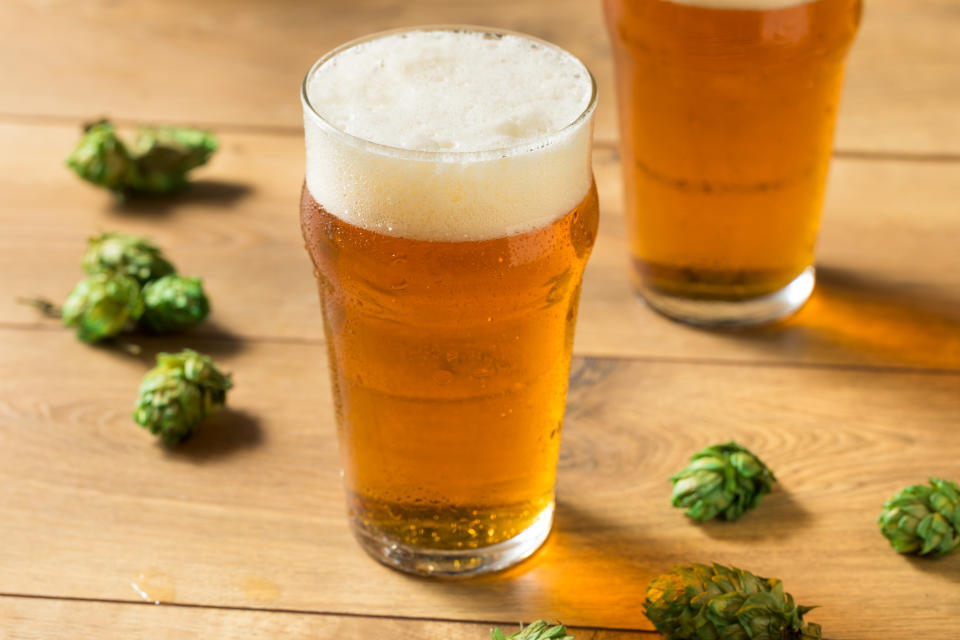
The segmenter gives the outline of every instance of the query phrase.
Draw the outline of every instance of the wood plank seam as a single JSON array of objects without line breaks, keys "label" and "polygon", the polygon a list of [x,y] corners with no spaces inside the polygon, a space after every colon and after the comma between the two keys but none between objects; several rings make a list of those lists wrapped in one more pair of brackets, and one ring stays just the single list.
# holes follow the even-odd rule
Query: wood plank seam
[{"label": "wood plank seam", "polygon": [[[516,620],[483,620],[401,615],[373,614],[350,612],[287,608],[206,604],[179,602],[163,602],[159,604],[143,600],[134,600],[72,596],[0,592],[0,598],[96,603],[154,607],[172,607],[190,609],[229,611],[246,611],[264,613],[291,614],[317,616],[345,617],[369,619],[400,620],[420,622],[465,623],[498,626],[510,626],[518,624]],[[588,628],[594,632],[605,631],[638,633],[652,635],[657,635],[653,630],[623,627],[592,626]]]},{"label": "wood plank seam", "polygon": [[[902,374],[916,374],[960,377],[960,370],[948,368],[902,366],[869,364],[762,360],[748,360],[704,357],[696,358],[662,356],[622,355],[594,354],[580,351],[573,354],[575,359],[598,361],[629,361],[654,363],[700,365],[713,366],[741,366],[761,368],[828,370],[833,371],[858,371],[866,373]],[[259,336],[253,335],[240,337],[210,332],[198,332],[179,336],[185,340],[192,339],[197,342],[231,343],[296,344],[322,346],[325,341],[315,339],[280,336]],[[0,321],[0,331],[51,332],[65,330],[56,325],[49,326],[37,324],[12,323]],[[150,340],[156,340],[157,336],[150,336]],[[135,341],[136,336],[131,336]]]},{"label": "wood plank seam", "polygon": [[[835,148],[832,157],[848,159],[913,162],[946,163],[960,163],[960,153],[938,153],[899,151],[875,151],[867,149],[853,149]],[[185,121],[174,119],[163,123],[178,126],[190,126],[213,130],[219,133],[241,133],[286,136],[303,136],[303,128],[296,126],[259,124],[255,123],[222,123],[195,121]],[[83,122],[107,115],[69,116],[0,112],[0,124],[22,124],[26,126],[50,126],[79,125]],[[619,155],[616,151],[619,143],[616,139],[598,138],[593,141],[594,149],[611,149],[619,161]],[[111,121],[123,127],[134,126],[142,121],[120,117],[110,117]]]}]

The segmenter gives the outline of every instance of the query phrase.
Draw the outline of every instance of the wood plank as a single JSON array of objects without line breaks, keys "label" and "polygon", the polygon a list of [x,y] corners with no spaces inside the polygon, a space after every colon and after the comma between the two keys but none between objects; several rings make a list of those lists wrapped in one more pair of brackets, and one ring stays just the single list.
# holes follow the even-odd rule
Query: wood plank
[{"label": "wood plank", "polygon": [[[112,2],[56,3],[14,0],[0,7],[5,36],[0,47],[0,84],[18,89],[0,95],[0,113],[88,118],[105,113],[122,118],[273,127],[300,127],[301,118],[297,90],[303,74],[315,58],[342,42],[377,30],[428,23],[486,24],[528,32],[560,44],[582,58],[594,72],[602,89],[596,135],[608,141],[616,138],[612,66],[600,1],[562,0],[489,0],[483,3],[437,0],[361,0],[315,3],[299,0],[265,3],[256,0],[193,2]],[[956,81],[955,61],[960,55],[960,41],[953,36],[960,24],[953,0],[871,0],[866,5],[861,33],[852,54],[837,141],[839,148],[871,151],[946,154],[960,154],[960,85]]]},{"label": "wood plank", "polygon": [[[594,158],[602,210],[600,235],[586,272],[575,349],[579,354],[779,362],[856,364],[960,369],[960,255],[955,246],[960,233],[960,210],[956,163],[883,161],[837,157],[831,179],[819,253],[821,280],[812,302],[794,319],[768,330],[711,333],[670,322],[637,303],[628,285],[619,164],[615,150],[600,146]],[[78,181],[60,162],[78,134],[72,127],[0,124],[0,144],[17,152],[0,156],[0,175],[7,176],[0,219],[0,322],[35,327],[52,325],[13,300],[16,296],[41,295],[62,299],[81,275],[78,266],[86,237],[100,229],[116,229],[149,235],[162,245],[185,273],[203,275],[213,302],[212,322],[197,332],[323,340],[319,306],[298,226],[297,202],[302,176],[302,140],[294,135],[224,134],[222,148],[210,167],[199,170],[200,184],[182,198],[117,209],[106,194]]]},{"label": "wood plank", "polygon": [[[134,601],[141,597],[166,602],[487,621],[554,617],[576,625],[649,630],[639,607],[649,578],[679,562],[716,560],[782,578],[799,602],[823,605],[810,618],[823,624],[829,638],[872,639],[881,628],[885,638],[951,637],[959,611],[960,553],[938,561],[910,560],[891,551],[874,524],[882,502],[897,489],[932,475],[956,478],[956,417],[960,411],[960,375],[833,368],[664,363],[610,359],[576,359],[560,466],[558,527],[544,549],[528,562],[504,574],[463,582],[438,582],[406,577],[367,558],[349,536],[342,504],[323,352],[321,345],[190,339],[188,344],[212,353],[237,378],[230,407],[181,450],[165,452],[128,417],[145,361],[79,344],[64,332],[0,330],[0,509],[4,515],[0,553],[0,592]],[[708,443],[733,438],[756,450],[778,474],[779,488],[739,523],[695,525],[669,506],[669,474],[681,467],[692,452]],[[147,351],[180,345],[154,340]]]},{"label": "wood plank", "polygon": [[[127,640],[183,640],[187,639],[250,640],[271,638],[326,640],[366,640],[376,638],[389,638],[393,640],[487,640],[491,624],[398,619],[250,610],[232,610],[107,602],[59,600],[0,596],[0,633],[11,640],[48,640],[52,638],[123,638]],[[651,638],[650,633],[606,630],[570,629],[581,640],[631,640]],[[501,625],[504,631],[517,629],[517,624]]]}]

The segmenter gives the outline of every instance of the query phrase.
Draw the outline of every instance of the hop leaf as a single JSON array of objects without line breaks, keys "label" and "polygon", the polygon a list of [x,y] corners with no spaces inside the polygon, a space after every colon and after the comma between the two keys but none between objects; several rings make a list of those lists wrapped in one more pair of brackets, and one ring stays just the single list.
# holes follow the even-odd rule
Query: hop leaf
[{"label": "hop leaf", "polygon": [[803,622],[803,615],[814,607],[796,606],[790,593],[784,593],[781,580],[758,577],[747,571],[715,564],[711,567],[699,563],[677,567],[657,577],[648,585],[644,611],[657,630],[669,640],[821,640],[821,630],[819,624]]},{"label": "hop leaf", "polygon": [[91,274],[105,272],[120,272],[135,278],[141,285],[164,276],[175,272],[173,265],[165,258],[159,248],[143,237],[115,232],[107,232],[88,239],[88,246],[82,260],[83,269]]},{"label": "hop leaf", "polygon": [[519,631],[509,636],[505,636],[504,633],[497,628],[491,629],[491,640],[574,640],[574,636],[568,634],[565,628],[562,624],[551,625],[543,620],[537,620]]},{"label": "hop leaf", "polygon": [[83,179],[106,188],[120,196],[140,194],[159,194],[173,192],[186,186],[189,171],[207,162],[218,146],[216,138],[211,133],[195,129],[167,127],[142,127],[138,130],[133,144],[129,147],[117,136],[114,126],[106,119],[86,126],[82,138],[67,158],[66,163]]},{"label": "hop leaf", "polygon": [[898,553],[942,556],[960,547],[960,486],[950,481],[932,478],[929,485],[917,485],[906,487],[885,503],[878,521],[882,533]]},{"label": "hop leaf", "polygon": [[730,521],[736,520],[746,511],[756,506],[762,496],[770,492],[775,477],[761,460],[745,448],[734,442],[710,446],[693,455],[690,464],[683,470],[670,477],[673,485],[672,505],[687,510],[687,515],[701,522],[717,517]]},{"label": "hop leaf", "polygon": [[203,290],[202,281],[198,278],[189,278],[170,274],[146,284],[142,291],[145,307],[141,322],[153,331],[162,332],[171,332],[183,330],[199,323],[207,317],[210,309],[208,300]]},{"label": "hop leaf", "polygon": [[208,356],[187,349],[177,354],[161,353],[157,355],[157,366],[146,374],[140,386],[138,401],[133,416],[136,422],[161,438],[165,444],[176,444],[192,435],[203,421],[207,417],[225,404],[227,391],[233,386],[230,375],[222,373]]},{"label": "hop leaf", "polygon": [[64,325],[75,328],[79,339],[90,343],[119,334],[128,324],[137,320],[143,312],[143,303],[137,281],[130,277],[119,273],[97,273],[79,282],[68,297],[63,306],[61,312]]}]

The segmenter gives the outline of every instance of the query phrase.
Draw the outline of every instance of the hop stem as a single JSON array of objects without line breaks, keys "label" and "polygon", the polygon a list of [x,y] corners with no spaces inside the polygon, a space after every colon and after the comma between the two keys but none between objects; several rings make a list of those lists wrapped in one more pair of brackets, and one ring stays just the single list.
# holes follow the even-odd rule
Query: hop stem
[{"label": "hop stem", "polygon": [[46,299],[42,298],[29,298],[19,297],[15,299],[18,303],[33,307],[46,317],[59,319],[61,316],[61,307]]}]

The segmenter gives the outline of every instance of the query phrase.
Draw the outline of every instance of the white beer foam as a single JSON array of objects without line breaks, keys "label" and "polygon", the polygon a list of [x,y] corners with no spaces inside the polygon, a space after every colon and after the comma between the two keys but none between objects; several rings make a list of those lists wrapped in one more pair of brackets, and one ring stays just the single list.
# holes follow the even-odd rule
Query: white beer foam
[{"label": "white beer foam", "polygon": [[572,55],[538,40],[510,34],[495,36],[478,31],[426,29],[391,33],[345,47],[314,67],[305,84],[306,184],[312,196],[325,210],[356,226],[393,236],[442,241],[480,240],[521,233],[549,224],[578,205],[591,187],[590,146],[593,82],[585,66]]},{"label": "white beer foam", "polygon": [[705,8],[722,9],[743,10],[766,10],[777,9],[807,4],[816,0],[666,0],[676,4],[680,4]]}]

